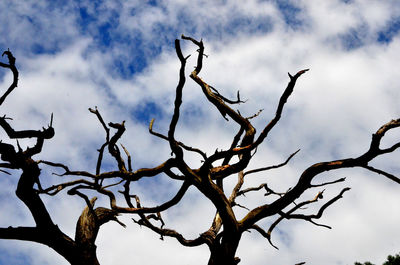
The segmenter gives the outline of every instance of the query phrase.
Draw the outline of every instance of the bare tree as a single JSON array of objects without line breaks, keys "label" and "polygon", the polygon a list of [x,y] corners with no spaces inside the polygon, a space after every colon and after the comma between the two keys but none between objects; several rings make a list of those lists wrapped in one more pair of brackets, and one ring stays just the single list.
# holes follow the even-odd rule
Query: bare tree
[{"label": "bare tree", "polygon": [[[254,230],[258,232],[269,241],[272,246],[276,247],[271,240],[271,231],[284,219],[302,219],[319,226],[330,227],[314,222],[319,219],[327,208],[341,198],[350,188],[345,188],[335,196],[323,204],[315,214],[308,215],[297,213],[303,207],[323,199],[323,191],[316,192],[315,197],[302,201],[297,201],[300,196],[310,189],[329,185],[345,181],[344,177],[330,182],[315,184],[311,183],[317,175],[327,171],[344,168],[360,167],[382,175],[400,184],[400,179],[391,174],[379,169],[370,166],[369,162],[381,155],[393,152],[400,146],[400,142],[388,148],[381,149],[380,144],[382,139],[386,132],[400,126],[400,119],[390,121],[382,126],[373,134],[369,148],[366,152],[357,157],[317,163],[307,168],[304,172],[300,173],[297,184],[288,188],[286,192],[278,192],[273,190],[265,183],[259,186],[243,189],[245,178],[250,174],[285,166],[298,151],[294,152],[282,164],[253,169],[247,169],[250,161],[258,148],[281,118],[284,106],[292,93],[298,78],[309,70],[302,70],[293,75],[289,74],[289,82],[282,94],[277,106],[275,115],[262,130],[260,134],[256,135],[256,130],[250,119],[257,117],[258,113],[251,117],[246,118],[238,111],[233,110],[229,105],[243,103],[238,92],[236,100],[230,100],[220,94],[215,88],[199,77],[203,65],[204,51],[203,42],[182,35],[182,39],[192,42],[198,49],[197,65],[189,77],[198,84],[207,100],[216,108],[225,119],[234,122],[239,126],[239,130],[233,139],[229,149],[218,151],[209,156],[199,149],[187,146],[175,139],[174,133],[179,117],[182,98],[182,92],[185,82],[185,67],[186,59],[182,54],[178,40],[176,40],[176,51],[181,64],[179,83],[176,90],[174,114],[169,127],[168,135],[162,135],[152,130],[153,122],[149,125],[151,133],[168,141],[177,162],[177,168],[181,173],[180,179],[196,187],[199,191],[213,203],[216,208],[216,214],[209,229],[194,239],[185,239],[182,234],[177,231],[163,228],[164,222],[160,228],[150,222],[149,218],[141,218],[138,223],[148,227],[162,236],[168,236],[175,237],[183,246],[195,246],[206,244],[211,252],[208,265],[225,264],[233,265],[239,263],[240,259],[235,254],[242,235],[245,231]],[[276,196],[272,203],[262,204],[252,209],[240,220],[236,218],[234,208],[242,206],[235,202],[237,198],[249,192],[261,190],[266,192],[265,196]],[[184,159],[184,151],[198,153],[202,160],[202,165],[198,168],[190,168]],[[224,180],[233,175],[237,175],[237,183],[231,191],[224,189]],[[276,220],[267,230],[257,224],[260,220],[275,216]]]},{"label": "bare tree", "polygon": [[[243,233],[250,230],[256,230],[275,247],[271,239],[271,232],[283,219],[301,219],[319,226],[329,227],[314,221],[321,217],[326,209],[342,197],[349,188],[345,188],[334,197],[323,203],[315,214],[304,214],[300,212],[303,206],[318,202],[323,199],[323,191],[316,192],[314,197],[304,201],[298,201],[299,197],[312,188],[322,187],[345,181],[344,177],[330,182],[314,184],[313,180],[317,175],[334,169],[360,167],[382,175],[398,183],[400,179],[391,174],[368,165],[370,161],[381,155],[393,152],[400,146],[400,142],[388,148],[381,149],[380,144],[386,132],[400,126],[400,119],[390,121],[382,126],[373,134],[368,150],[357,157],[319,163],[312,165],[299,175],[298,182],[284,192],[279,192],[272,189],[266,183],[256,187],[242,188],[246,177],[251,174],[285,166],[298,151],[294,152],[281,164],[252,169],[247,168],[257,149],[280,120],[284,107],[294,88],[297,81],[308,69],[302,70],[293,75],[289,75],[289,82],[278,103],[275,114],[258,135],[251,121],[258,113],[250,117],[245,117],[238,111],[233,110],[231,105],[243,103],[238,92],[237,99],[230,100],[219,93],[215,88],[199,77],[203,65],[204,51],[203,42],[182,35],[183,40],[193,43],[198,50],[197,63],[194,70],[189,77],[198,84],[207,100],[215,107],[226,120],[235,123],[240,127],[228,149],[217,151],[210,155],[195,147],[189,146],[176,139],[175,133],[180,114],[183,90],[186,80],[185,68],[187,59],[182,53],[179,40],[175,41],[176,52],[180,62],[179,81],[176,90],[174,110],[167,134],[158,133],[153,130],[154,119],[148,128],[151,134],[167,141],[173,156],[155,167],[132,170],[129,152],[121,145],[127,159],[126,164],[117,143],[125,130],[124,122],[106,124],[97,109],[89,109],[98,119],[106,132],[106,140],[99,150],[95,173],[71,170],[64,164],[41,160],[35,161],[32,156],[40,153],[45,139],[53,138],[54,132],[51,122],[48,128],[38,131],[29,130],[23,131],[14,131],[5,117],[0,118],[0,125],[11,139],[37,138],[36,146],[22,150],[19,146],[17,151],[13,145],[0,143],[1,158],[5,163],[0,164],[2,168],[15,169],[22,169],[16,193],[29,209],[36,222],[36,227],[9,227],[0,229],[0,238],[26,240],[41,243],[51,247],[73,264],[97,264],[95,240],[101,225],[112,220],[119,222],[116,218],[120,214],[138,214],[135,222],[149,228],[162,236],[175,237],[184,246],[192,246],[208,245],[210,252],[209,265],[221,264],[236,265],[240,260],[235,254]],[[187,239],[176,230],[166,228],[160,213],[180,202],[190,186],[197,188],[216,207],[216,213],[208,230],[200,234],[197,238]],[[69,195],[79,195],[88,203],[77,222],[75,239],[69,238],[54,224],[39,195],[41,194],[53,196],[66,189]],[[151,207],[141,207],[140,199],[131,193],[130,188],[131,183],[145,177],[152,177],[163,173],[173,180],[182,182],[181,187],[174,197],[159,206]],[[247,193],[260,190],[265,191],[265,195],[274,198],[271,203],[259,205],[253,209],[248,209],[248,213],[241,219],[237,219],[234,207],[240,207],[236,200]],[[45,188],[41,186],[39,164],[44,164],[64,170],[61,175],[70,175],[78,177],[75,181],[67,182]],[[17,86],[18,72],[15,67],[15,59],[8,50],[9,65],[1,62],[0,66],[10,69],[15,77],[13,83],[1,99],[1,104],[9,93]],[[102,172],[101,167],[104,152],[108,149],[118,166],[118,170]],[[89,199],[86,191],[95,191],[100,196],[104,196],[109,199],[110,208],[94,207],[95,198]],[[191,168],[185,160],[185,155],[189,152],[198,154],[202,162],[199,168]],[[232,190],[227,190],[223,183],[231,176],[237,176],[237,182]],[[260,226],[258,222],[268,217],[273,217],[277,219],[267,229]],[[118,194],[113,188],[119,185],[123,190]],[[104,185],[105,180],[115,183]],[[119,206],[126,202],[127,207]],[[113,135],[110,130],[116,130]]]},{"label": "bare tree", "polygon": [[[41,152],[45,141],[54,137],[55,131],[52,126],[53,114],[47,128],[40,130],[29,130],[15,131],[10,124],[11,118],[4,116],[0,117],[0,125],[10,139],[16,139],[17,149],[12,144],[0,142],[0,157],[2,161],[0,165],[0,171],[5,174],[11,175],[7,170],[17,169],[22,170],[16,190],[16,195],[28,208],[37,226],[31,227],[15,227],[11,226],[0,228],[0,239],[11,239],[36,242],[49,246],[62,256],[72,265],[94,265],[98,264],[95,241],[101,226],[110,221],[115,221],[125,227],[116,217],[122,213],[135,213],[145,218],[144,213],[158,213],[176,204],[182,197],[189,186],[185,180],[181,188],[173,198],[158,206],[152,207],[140,207],[140,202],[138,197],[130,193],[130,183],[145,177],[151,177],[163,172],[173,178],[177,178],[170,169],[176,165],[176,159],[169,159],[163,163],[153,168],[141,168],[133,172],[129,153],[123,145],[121,146],[127,157],[127,164],[123,159],[117,143],[125,130],[124,122],[120,123],[105,123],[97,108],[88,110],[96,116],[106,132],[106,140],[99,150],[95,173],[84,171],[72,171],[65,164],[41,160],[33,160],[33,156]],[[82,197],[87,205],[83,210],[76,224],[75,239],[69,238],[53,221],[40,195],[54,196],[66,189],[68,194]],[[61,176],[69,175],[78,177],[75,180],[61,183],[47,187],[42,186],[40,180],[41,171],[40,164],[63,169],[63,174],[53,174]],[[8,56],[8,64],[0,62],[1,67],[11,69],[13,76],[13,82],[0,99],[0,106],[6,98],[18,85],[18,71],[15,65],[16,60],[10,51],[6,51],[2,54]],[[115,160],[119,170],[102,172],[101,167],[105,150],[107,150]],[[110,204],[109,208],[95,206],[96,197],[90,198],[83,192],[88,190],[97,192],[98,194],[109,198]],[[23,150],[17,141],[26,138],[36,138],[36,144]],[[129,207],[121,207],[116,204],[119,197],[128,203]],[[121,194],[115,194],[111,189],[117,186],[122,186]],[[137,204],[136,208],[132,202],[133,197]],[[103,185],[105,181],[112,184]],[[112,135],[112,130],[117,130]]]}]

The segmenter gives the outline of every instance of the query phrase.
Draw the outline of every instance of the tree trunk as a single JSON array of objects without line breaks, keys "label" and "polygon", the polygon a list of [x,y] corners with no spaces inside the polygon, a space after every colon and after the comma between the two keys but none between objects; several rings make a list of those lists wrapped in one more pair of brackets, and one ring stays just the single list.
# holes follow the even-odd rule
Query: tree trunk
[{"label": "tree trunk", "polygon": [[73,254],[72,256],[70,255],[67,259],[71,265],[100,265],[97,258],[96,251],[96,246],[94,246],[90,249],[86,246],[82,247],[78,247],[77,249],[77,253]]},{"label": "tree trunk", "polygon": [[[100,208],[89,210],[89,207],[86,207],[78,221],[77,225],[76,240],[74,241],[62,232],[53,222],[43,202],[38,194],[33,188],[35,183],[38,183],[38,179],[40,174],[40,170],[36,162],[29,158],[21,159],[24,163],[22,167],[23,171],[19,180],[16,192],[18,197],[29,209],[35,221],[36,225],[35,229],[38,236],[30,240],[44,244],[52,248],[61,255],[72,265],[100,265],[97,259],[95,241],[100,225],[115,218],[116,214],[112,211],[104,208]],[[91,203],[93,206],[95,198]]]},{"label": "tree trunk", "polygon": [[238,236],[233,236],[223,237],[221,241],[222,242],[215,242],[215,246],[209,248],[211,253],[208,263],[208,265],[222,265],[220,264],[229,265],[235,265],[239,263],[241,258],[235,257],[235,255],[240,239],[240,235]]}]

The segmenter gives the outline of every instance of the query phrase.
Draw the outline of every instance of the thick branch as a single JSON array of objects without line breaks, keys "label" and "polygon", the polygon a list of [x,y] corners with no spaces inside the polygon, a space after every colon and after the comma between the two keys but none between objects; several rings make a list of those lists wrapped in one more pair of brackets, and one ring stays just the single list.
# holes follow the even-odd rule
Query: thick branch
[{"label": "thick branch", "polygon": [[41,234],[38,228],[36,227],[11,227],[11,226],[7,228],[0,228],[0,238],[3,239],[12,239],[19,240],[36,242],[40,242],[41,240]]},{"label": "thick branch", "polygon": [[176,155],[178,159],[183,160],[183,154],[182,150],[175,140],[175,132],[176,126],[178,122],[180,114],[180,107],[182,103],[182,93],[186,78],[185,76],[185,72],[186,58],[184,58],[180,47],[180,42],[176,38],[175,43],[176,52],[181,64],[179,72],[179,81],[176,89],[176,93],[174,105],[174,112],[170,124],[168,133],[168,137],[170,145],[172,152]]},{"label": "thick branch", "polygon": [[[393,151],[397,149],[400,145],[396,144],[387,149],[380,149],[379,147],[382,138],[387,131],[394,128],[400,127],[400,119],[396,120],[393,120],[383,125],[372,137],[370,148],[367,152],[356,158],[350,158],[318,163],[311,166],[304,171],[296,185],[282,197],[273,202],[272,204],[260,206],[251,211],[242,219],[241,224],[242,228],[248,228],[263,218],[277,214],[294,201],[306,190],[312,186],[311,183],[315,176],[327,171],[344,168],[359,167],[366,168],[371,160],[380,155],[387,153],[388,150]],[[394,181],[398,182],[396,177],[392,177]],[[387,173],[385,176],[390,177]]]},{"label": "thick branch", "polygon": [[79,218],[76,226],[75,241],[78,245],[84,246],[86,248],[92,248],[95,246],[95,242],[99,230],[101,225],[106,223],[112,220],[117,221],[116,217],[119,214],[115,211],[106,208],[100,207],[93,209],[94,205],[97,198],[95,196],[85,208]]},{"label": "thick branch", "polygon": [[42,131],[36,130],[31,130],[15,131],[8,123],[5,116],[2,117],[0,117],[0,125],[11,139],[34,138],[32,137],[47,139],[49,139],[53,137],[55,133],[54,129],[51,125],[47,128],[43,128],[43,130]]}]

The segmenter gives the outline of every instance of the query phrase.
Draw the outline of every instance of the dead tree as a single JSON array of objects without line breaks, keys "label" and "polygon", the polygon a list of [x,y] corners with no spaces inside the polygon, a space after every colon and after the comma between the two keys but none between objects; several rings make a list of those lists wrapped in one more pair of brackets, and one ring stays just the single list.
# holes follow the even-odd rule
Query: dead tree
[{"label": "dead tree", "polygon": [[[42,150],[45,141],[54,137],[55,131],[52,126],[53,114],[47,128],[40,130],[28,130],[16,131],[10,124],[11,118],[4,116],[0,117],[0,125],[10,140],[16,139],[17,149],[13,144],[0,142],[1,173],[11,175],[7,170],[22,169],[16,190],[16,195],[28,208],[35,222],[35,227],[16,227],[10,226],[0,228],[0,239],[10,239],[28,241],[44,244],[53,249],[67,260],[71,265],[94,265],[99,264],[96,255],[96,247],[95,242],[101,225],[113,220],[125,227],[116,217],[122,213],[136,213],[143,217],[145,213],[152,213],[156,216],[158,212],[169,208],[178,202],[188,187],[187,181],[183,183],[182,187],[172,199],[158,206],[152,207],[140,207],[139,198],[129,192],[131,182],[137,181],[143,177],[151,177],[163,172],[174,177],[170,169],[176,165],[176,159],[170,159],[153,168],[144,168],[133,171],[130,156],[125,147],[121,145],[127,157],[127,164],[123,159],[117,143],[125,130],[124,122],[120,123],[105,123],[96,107],[88,110],[96,115],[106,133],[106,140],[99,150],[95,172],[79,171],[70,170],[66,165],[45,160],[35,160],[31,157],[39,154]],[[83,210],[76,224],[75,238],[71,238],[60,230],[60,229],[53,221],[40,195],[54,196],[65,190],[70,195],[81,196],[85,201],[87,206]],[[42,164],[61,169],[63,173],[54,175],[63,176],[68,175],[77,176],[76,180],[61,183],[47,187],[42,186],[40,180],[41,170],[38,166]],[[8,56],[8,63],[0,63],[1,67],[10,69],[13,75],[13,82],[0,99],[0,106],[11,92],[17,87],[19,74],[15,64],[15,59],[10,51],[6,51],[2,54]],[[107,150],[115,160],[118,169],[114,171],[101,172],[101,168],[104,152]],[[109,197],[110,208],[95,207],[96,196],[90,199],[84,193],[88,190],[95,191],[101,196]],[[32,138],[36,140],[36,144],[23,150],[17,140]],[[119,197],[126,201],[130,207],[118,207],[117,202]],[[121,194],[114,194],[111,188],[120,185],[122,189]],[[103,184],[106,180],[115,182],[107,185]],[[133,197],[137,202],[138,208],[131,201]]]},{"label": "dead tree", "polygon": [[[207,100],[215,107],[224,118],[239,125],[239,130],[233,139],[229,149],[218,151],[208,157],[205,152],[193,147],[190,147],[175,139],[175,130],[180,114],[180,108],[182,101],[182,94],[186,79],[185,74],[185,65],[188,57],[184,57],[180,49],[179,40],[175,41],[176,52],[181,64],[175,100],[174,111],[167,136],[154,132],[152,120],[149,129],[151,133],[169,142],[170,147],[175,156],[176,168],[182,173],[179,177],[183,182],[194,186],[216,206],[216,214],[209,229],[194,239],[187,239],[178,231],[164,228],[164,221],[161,227],[154,224],[148,217],[142,218],[136,222],[149,228],[162,236],[168,236],[176,238],[182,245],[191,247],[206,244],[210,249],[209,265],[226,264],[232,265],[240,262],[240,258],[234,256],[242,235],[245,231],[254,230],[258,232],[269,241],[272,246],[271,233],[276,226],[284,219],[302,219],[319,226],[330,227],[314,222],[321,217],[326,209],[342,197],[350,188],[345,188],[334,197],[326,201],[315,214],[308,215],[299,213],[303,206],[314,203],[323,199],[323,191],[316,192],[315,197],[302,201],[298,201],[299,197],[310,189],[346,181],[343,177],[334,181],[318,184],[313,184],[313,179],[318,175],[327,171],[344,168],[360,167],[382,175],[400,184],[400,179],[391,174],[379,169],[370,166],[369,162],[381,155],[393,152],[400,147],[400,141],[389,148],[381,148],[379,144],[387,131],[400,127],[400,119],[393,120],[383,125],[373,134],[369,148],[366,152],[357,157],[317,163],[307,168],[304,172],[300,173],[297,184],[282,193],[272,190],[266,183],[259,186],[246,189],[242,188],[247,175],[280,167],[285,166],[298,151],[294,152],[282,164],[253,169],[246,169],[256,150],[279,121],[286,103],[292,93],[298,78],[309,70],[302,70],[293,75],[289,74],[289,82],[282,94],[278,103],[274,117],[269,121],[258,135],[250,120],[258,115],[248,118],[242,116],[239,111],[233,110],[230,105],[243,103],[238,93],[237,100],[230,100],[223,96],[211,85],[199,77],[203,66],[204,50],[203,42],[182,35],[183,40],[191,41],[197,48],[198,55],[195,70],[191,72],[190,78],[198,84]],[[265,196],[274,195],[278,198],[271,203],[262,204],[252,209],[240,220],[236,218],[234,208],[240,206],[235,202],[238,197],[252,191],[262,190],[266,192]],[[199,168],[190,168],[183,157],[185,152],[197,152],[203,161]],[[224,181],[229,177],[237,174],[237,183],[231,191],[224,189]],[[268,217],[275,217],[276,221],[267,229],[261,227],[256,223]]]},{"label": "dead tree", "polygon": [[[54,130],[50,124],[48,128],[40,131],[14,131],[4,115],[0,120],[0,125],[11,139],[19,139],[29,137],[38,139],[35,146],[24,151],[10,144],[0,143],[1,158],[5,163],[0,164],[4,168],[23,170],[17,189],[17,196],[26,204],[35,220],[37,227],[12,227],[0,229],[0,238],[26,240],[41,243],[51,247],[73,264],[98,264],[94,241],[101,225],[116,218],[120,214],[136,214],[135,222],[149,228],[163,237],[167,236],[176,238],[182,245],[192,247],[206,244],[210,251],[209,265],[224,264],[231,265],[239,263],[240,259],[235,255],[240,239],[245,231],[256,230],[274,246],[271,239],[271,232],[284,219],[302,219],[318,225],[314,220],[321,217],[326,209],[342,197],[349,188],[345,188],[334,197],[323,203],[315,214],[307,215],[299,212],[303,206],[323,200],[323,191],[316,192],[315,197],[302,201],[298,201],[299,197],[312,188],[320,187],[345,181],[344,178],[320,184],[313,184],[313,180],[317,175],[334,169],[360,167],[382,175],[398,183],[400,179],[387,172],[370,166],[369,162],[381,155],[393,152],[400,146],[400,142],[388,148],[381,149],[380,144],[386,132],[400,126],[400,119],[393,120],[385,124],[373,134],[369,148],[366,152],[357,157],[319,163],[312,165],[299,175],[298,183],[284,192],[274,191],[266,184],[244,190],[243,185],[247,175],[254,173],[285,166],[297,152],[292,153],[282,164],[248,170],[249,163],[255,154],[256,150],[280,120],[284,107],[294,88],[297,80],[309,69],[302,70],[293,75],[289,75],[289,82],[278,103],[274,117],[265,126],[258,135],[250,120],[259,114],[246,118],[233,109],[229,105],[243,103],[238,92],[237,100],[229,100],[199,76],[203,66],[204,50],[203,42],[182,35],[182,39],[193,43],[198,50],[197,63],[194,70],[189,77],[198,84],[207,100],[215,107],[224,118],[237,124],[239,129],[228,149],[217,151],[210,156],[200,149],[185,144],[174,137],[180,115],[183,90],[186,80],[185,68],[188,57],[183,56],[180,46],[180,40],[175,41],[176,52],[180,62],[179,81],[176,90],[173,115],[166,135],[153,131],[154,120],[150,123],[149,130],[151,134],[167,141],[172,152],[171,158],[152,168],[132,169],[129,152],[122,146],[127,159],[127,164],[123,159],[117,142],[125,131],[124,122],[106,124],[97,109],[89,109],[98,118],[106,133],[106,141],[100,148],[95,173],[71,170],[64,164],[41,160],[35,161],[30,157],[41,152],[44,140],[54,136]],[[193,239],[187,239],[178,231],[166,228],[160,213],[180,202],[190,186],[197,188],[216,207],[216,214],[209,229]],[[69,238],[54,224],[41,199],[40,194],[53,196],[66,189],[68,194],[80,196],[86,201],[87,205],[77,223],[75,239]],[[152,177],[162,173],[177,181],[181,181],[181,187],[173,198],[158,206],[152,207],[143,207],[138,197],[131,193],[130,184],[144,177]],[[236,200],[239,196],[258,190],[265,190],[267,195],[276,195],[276,199],[267,204],[262,204],[252,209],[241,219],[237,219],[235,214]],[[39,164],[45,164],[63,170],[62,175],[74,175],[80,179],[44,188],[40,184]],[[10,52],[6,52],[9,58],[9,64],[0,63],[0,66],[10,69],[14,75],[14,81],[1,100],[3,100],[17,86],[18,72],[15,67],[15,59]],[[119,168],[114,171],[101,172],[101,165],[105,149],[111,154]],[[110,208],[94,207],[95,198],[89,200],[86,191],[94,192],[109,199]],[[202,161],[201,167],[191,168],[185,160],[185,155],[188,151],[198,154]],[[223,187],[226,178],[237,175],[237,183],[231,191]],[[277,218],[268,230],[258,225],[259,221],[268,217]],[[122,198],[129,207],[122,207],[118,200]],[[123,187],[119,194],[114,192],[117,185]],[[105,180],[115,182],[107,185],[103,184]],[[111,137],[111,129],[116,130]]]}]

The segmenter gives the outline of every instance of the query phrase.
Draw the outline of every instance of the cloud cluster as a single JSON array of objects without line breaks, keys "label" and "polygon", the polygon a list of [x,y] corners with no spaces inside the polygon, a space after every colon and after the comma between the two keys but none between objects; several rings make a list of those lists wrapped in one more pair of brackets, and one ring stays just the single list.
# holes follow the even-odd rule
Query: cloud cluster
[{"label": "cloud cluster", "polygon": [[[1,1],[0,8],[7,11],[0,19],[0,49],[10,48],[16,57],[20,73],[20,84],[1,107],[1,112],[13,118],[12,124],[19,129],[38,129],[47,124],[53,112],[56,137],[47,143],[38,159],[66,162],[74,169],[94,170],[97,151],[105,137],[101,125],[87,109],[97,105],[106,121],[127,121],[127,131],[122,141],[132,155],[134,167],[153,166],[170,156],[168,144],[150,136],[147,130],[149,119],[156,117],[154,129],[165,134],[172,112],[179,67],[172,41],[183,33],[204,40],[207,56],[201,76],[226,96],[234,98],[238,89],[247,103],[237,106],[244,115],[250,116],[262,109],[261,115],[254,121],[259,132],[273,116],[279,97],[288,81],[287,72],[293,73],[304,68],[312,68],[299,81],[287,105],[282,120],[259,149],[251,168],[280,163],[291,153],[301,147],[300,152],[287,168],[251,176],[246,180],[246,188],[267,181],[274,188],[283,191],[295,184],[302,170],[315,162],[357,156],[368,148],[371,135],[381,125],[399,115],[398,100],[397,65],[400,60],[399,15],[400,4],[396,1],[346,1],[332,0],[315,3],[311,1],[216,1],[118,1],[105,0],[101,1],[71,1],[60,5],[59,1]],[[321,222],[332,226],[334,230],[326,230],[301,221],[285,221],[271,236],[280,250],[273,249],[265,239],[254,233],[245,234],[237,252],[244,264],[294,264],[305,260],[309,264],[353,264],[356,260],[382,263],[386,255],[398,252],[400,247],[398,223],[400,219],[398,186],[381,176],[355,169],[321,175],[317,181],[347,177],[346,184],[328,187],[326,198],[334,197],[345,185],[353,189],[327,211]],[[100,264],[206,264],[208,248],[184,248],[172,239],[159,240],[158,236],[133,224],[128,216],[121,219],[129,225],[126,230],[115,223],[104,225],[97,241]],[[188,79],[177,134],[181,141],[211,153],[217,148],[227,148],[238,127],[227,121],[202,96],[201,89]],[[164,214],[168,227],[181,230],[189,237],[195,237],[209,226],[214,213],[213,205],[192,188],[181,204]],[[0,241],[0,264],[20,264],[22,260],[30,264],[67,264],[51,249],[29,243]],[[12,177],[1,174],[0,180],[0,225],[30,225],[33,221],[25,207],[15,199],[14,191],[18,175],[17,171]],[[69,204],[51,197],[46,199],[55,221],[72,237],[75,222],[85,202],[65,196]],[[133,186],[146,205],[156,204],[170,197],[179,185],[162,176]],[[394,154],[376,161],[377,165],[395,174],[400,171]],[[187,75],[195,64],[196,47],[183,41],[184,55],[193,54],[188,62]],[[265,198],[260,194],[246,197],[240,203],[251,208],[265,202]],[[1,70],[1,89],[8,87],[12,75]],[[46,184],[60,181],[46,168]],[[200,157],[187,155],[191,165],[199,165]],[[388,145],[400,137],[388,134]],[[269,219],[260,224],[266,226],[275,220]],[[310,199],[316,194],[310,193],[302,199]],[[237,210],[237,216],[243,216],[245,210]]]}]

